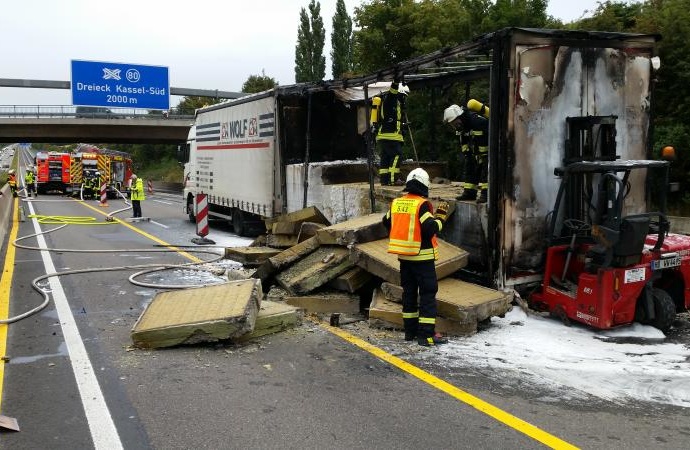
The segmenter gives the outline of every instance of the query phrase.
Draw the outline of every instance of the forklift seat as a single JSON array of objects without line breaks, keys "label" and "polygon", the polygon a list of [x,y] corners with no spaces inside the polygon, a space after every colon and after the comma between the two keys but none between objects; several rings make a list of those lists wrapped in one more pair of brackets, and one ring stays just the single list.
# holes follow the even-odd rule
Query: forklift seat
[{"label": "forklift seat", "polygon": [[624,267],[640,263],[646,238],[649,232],[650,224],[650,217],[644,215],[623,218],[620,227],[620,236],[618,242],[614,245],[613,252],[613,265],[617,267]]},{"label": "forklift seat", "polygon": [[[600,233],[603,233],[604,239],[590,249],[586,256],[589,261],[586,265],[585,270],[590,273],[595,273],[599,268],[614,267],[625,267],[639,263],[641,259],[645,241],[649,231],[650,221],[649,216],[640,215],[627,217],[622,219],[619,230],[611,229],[603,226],[599,227]],[[605,240],[611,243],[604,246]]]}]

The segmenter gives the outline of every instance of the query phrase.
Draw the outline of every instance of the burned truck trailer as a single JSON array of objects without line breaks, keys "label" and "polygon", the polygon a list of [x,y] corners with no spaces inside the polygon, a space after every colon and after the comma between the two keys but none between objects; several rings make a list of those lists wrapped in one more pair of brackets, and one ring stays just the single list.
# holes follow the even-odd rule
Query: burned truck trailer
[{"label": "burned truck trailer", "polygon": [[[488,204],[458,201],[454,222],[447,229],[447,239],[470,251],[470,262],[465,275],[495,288],[521,287],[541,281],[546,244],[545,222],[552,210],[560,181],[553,173],[556,168],[575,161],[604,160],[640,160],[650,158],[650,119],[653,72],[659,66],[655,51],[657,36],[633,34],[510,28],[477,38],[473,42],[439,52],[421,67],[441,66],[472,55],[486,55],[488,61],[484,73],[490,99],[483,99],[490,106]],[[631,180],[627,214],[644,212],[650,200],[645,171]],[[453,103],[465,102],[472,97],[472,82],[463,79],[462,69],[454,74],[446,71],[444,83],[465,83],[466,98]],[[582,197],[572,201],[587,209],[586,186],[582,186]],[[413,83],[429,82],[429,76],[420,76]],[[441,112],[436,112],[440,122]]]}]

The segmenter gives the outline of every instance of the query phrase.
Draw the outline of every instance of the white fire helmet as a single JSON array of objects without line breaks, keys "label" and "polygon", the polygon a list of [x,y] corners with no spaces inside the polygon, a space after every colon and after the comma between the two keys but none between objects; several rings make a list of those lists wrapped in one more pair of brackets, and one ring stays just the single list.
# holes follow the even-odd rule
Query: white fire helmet
[{"label": "white fire helmet", "polygon": [[430,181],[428,173],[424,169],[420,168],[416,168],[409,173],[407,177],[406,182],[408,182],[412,180],[416,180],[422,184],[429,189]]},{"label": "white fire helmet", "polygon": [[453,104],[444,110],[443,121],[445,123],[449,123],[453,122],[456,118],[460,117],[464,112],[464,109],[456,104]]},{"label": "white fire helmet", "polygon": [[409,95],[410,90],[408,86],[406,85],[401,85],[399,89],[399,92],[405,95]]}]

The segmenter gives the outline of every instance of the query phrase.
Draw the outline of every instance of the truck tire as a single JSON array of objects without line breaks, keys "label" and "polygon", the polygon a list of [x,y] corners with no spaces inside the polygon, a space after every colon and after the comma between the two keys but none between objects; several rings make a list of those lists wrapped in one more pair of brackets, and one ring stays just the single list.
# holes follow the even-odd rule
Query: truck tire
[{"label": "truck tire", "polygon": [[245,235],[247,229],[243,212],[239,209],[235,208],[233,212],[232,219],[232,224],[234,233],[241,237]]},{"label": "truck tire", "polygon": [[669,294],[664,290],[657,288],[652,288],[652,294],[655,314],[655,318],[648,323],[662,331],[666,332],[671,326],[675,318],[676,312],[675,303]]}]

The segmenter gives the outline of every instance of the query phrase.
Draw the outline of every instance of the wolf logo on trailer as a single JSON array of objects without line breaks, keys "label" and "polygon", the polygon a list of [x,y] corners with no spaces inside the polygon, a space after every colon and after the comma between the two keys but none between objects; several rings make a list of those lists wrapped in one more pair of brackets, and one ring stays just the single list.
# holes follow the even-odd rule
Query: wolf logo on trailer
[{"label": "wolf logo on trailer", "polygon": [[231,140],[234,139],[244,138],[247,133],[248,123],[250,119],[241,119],[223,123],[221,125],[221,130],[227,130],[228,134],[227,138]]}]

